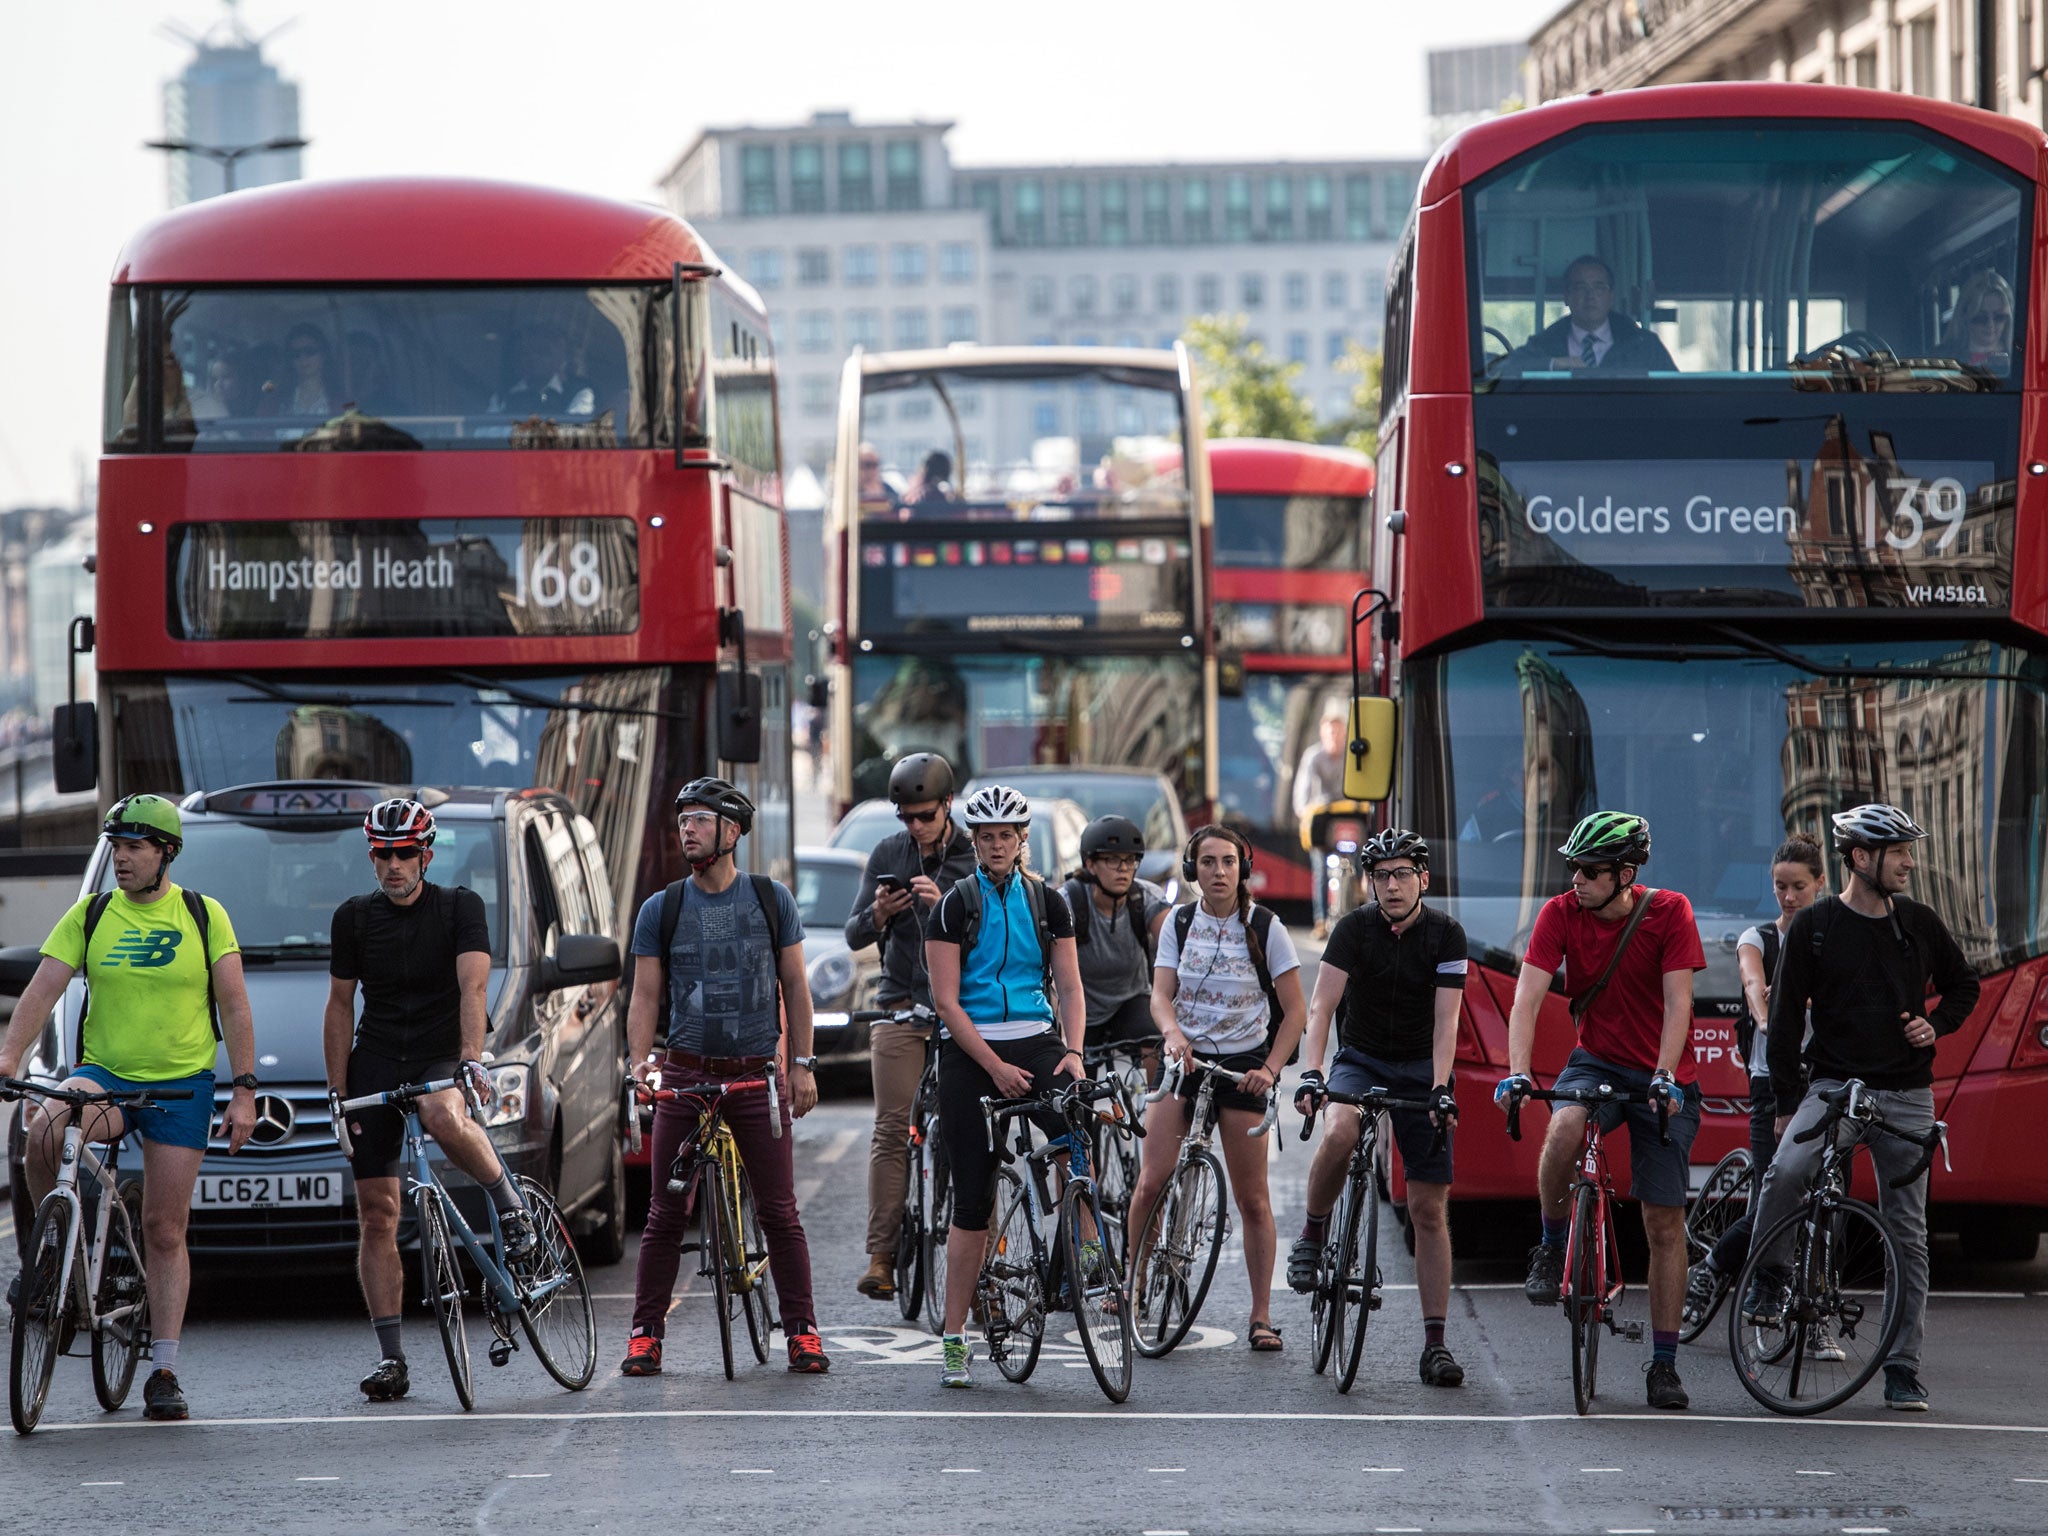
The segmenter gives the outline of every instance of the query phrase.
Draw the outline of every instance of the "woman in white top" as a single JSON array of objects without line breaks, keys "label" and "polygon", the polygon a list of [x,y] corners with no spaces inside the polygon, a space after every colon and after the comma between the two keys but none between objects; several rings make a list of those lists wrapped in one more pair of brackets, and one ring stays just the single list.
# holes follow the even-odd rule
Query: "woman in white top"
[{"label": "woman in white top", "polygon": [[[1283,925],[1256,911],[1249,894],[1250,847],[1238,833],[1213,825],[1192,836],[1182,866],[1201,894],[1190,919],[1167,921],[1160,930],[1151,997],[1152,1016],[1163,1037],[1163,1055],[1188,1067],[1180,1095],[1163,1098],[1148,1111],[1140,1177],[1129,1207],[1140,1222],[1172,1173],[1206,1061],[1249,1074],[1240,1086],[1218,1087],[1220,1142],[1243,1237],[1251,1295],[1250,1347],[1268,1353],[1282,1348],[1280,1333],[1271,1323],[1270,1300],[1277,1241],[1268,1185],[1268,1147],[1248,1134],[1263,1116],[1266,1098],[1300,1038],[1307,1021],[1297,954]],[[1277,1030],[1269,1034],[1271,1009],[1250,954],[1262,926],[1264,959],[1283,1013]]]}]

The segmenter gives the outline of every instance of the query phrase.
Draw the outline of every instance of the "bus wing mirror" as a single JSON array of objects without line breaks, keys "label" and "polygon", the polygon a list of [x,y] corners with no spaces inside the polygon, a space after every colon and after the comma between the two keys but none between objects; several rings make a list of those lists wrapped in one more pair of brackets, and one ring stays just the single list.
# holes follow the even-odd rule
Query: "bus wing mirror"
[{"label": "bus wing mirror", "polygon": [[830,686],[828,677],[822,674],[812,674],[806,678],[806,701],[811,708],[822,711],[830,707]]},{"label": "bus wing mirror", "polygon": [[55,706],[53,719],[52,768],[56,791],[66,794],[91,791],[97,787],[98,736],[95,703],[86,701]]},{"label": "bus wing mirror", "polygon": [[1242,653],[1227,652],[1217,655],[1217,685],[1219,698],[1237,698],[1244,696],[1246,681],[1246,666]]},{"label": "bus wing mirror", "polygon": [[718,757],[723,761],[740,764],[760,763],[762,755],[762,681],[759,675],[734,668],[723,668],[717,674],[716,706],[719,725]]},{"label": "bus wing mirror", "polygon": [[1359,697],[1352,700],[1350,740],[1345,753],[1343,790],[1347,799],[1378,804],[1390,798],[1394,782],[1398,725],[1398,705],[1390,697]]}]

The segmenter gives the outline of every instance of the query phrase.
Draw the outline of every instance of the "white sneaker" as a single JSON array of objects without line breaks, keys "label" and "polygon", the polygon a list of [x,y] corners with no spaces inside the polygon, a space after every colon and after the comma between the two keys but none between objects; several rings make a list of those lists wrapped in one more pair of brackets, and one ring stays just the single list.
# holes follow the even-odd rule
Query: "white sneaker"
[{"label": "white sneaker", "polygon": [[1826,1321],[1812,1324],[1809,1332],[1807,1352],[1810,1358],[1821,1361],[1840,1362],[1845,1359],[1845,1353]]}]

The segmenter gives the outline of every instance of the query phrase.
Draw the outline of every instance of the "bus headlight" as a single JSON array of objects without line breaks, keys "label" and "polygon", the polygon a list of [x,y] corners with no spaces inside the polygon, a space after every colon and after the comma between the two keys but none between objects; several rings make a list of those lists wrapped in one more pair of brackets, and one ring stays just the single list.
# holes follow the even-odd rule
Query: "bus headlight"
[{"label": "bus headlight", "polygon": [[489,1071],[495,1097],[481,1109],[480,1123],[487,1129],[517,1123],[525,1119],[529,1108],[530,1082],[530,1068],[524,1065],[492,1066]]},{"label": "bus headlight", "polygon": [[843,951],[824,954],[811,962],[808,969],[808,980],[814,1003],[827,1003],[843,997],[851,990],[856,976],[856,965],[851,955]]}]

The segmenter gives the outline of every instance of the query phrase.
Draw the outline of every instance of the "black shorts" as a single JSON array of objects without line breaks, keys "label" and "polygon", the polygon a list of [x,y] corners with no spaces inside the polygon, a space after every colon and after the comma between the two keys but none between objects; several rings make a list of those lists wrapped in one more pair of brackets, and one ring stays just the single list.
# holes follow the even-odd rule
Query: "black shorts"
[{"label": "black shorts", "polygon": [[[1341,1047],[1328,1075],[1328,1087],[1348,1094],[1359,1094],[1378,1087],[1401,1097],[1429,1098],[1433,1089],[1433,1061],[1390,1062],[1347,1047]],[[1452,1129],[1446,1128],[1441,1145],[1437,1145],[1437,1131],[1427,1112],[1395,1109],[1389,1115],[1408,1181],[1449,1185],[1453,1180]]]},{"label": "black shorts", "polygon": [[[1192,1067],[1183,1078],[1178,1095],[1192,1105],[1205,1075],[1200,1069],[1202,1063],[1216,1063],[1231,1071],[1241,1073],[1265,1066],[1267,1057],[1263,1050],[1223,1055],[1194,1051]],[[1219,1079],[1213,1098],[1219,1109],[1240,1110],[1263,1116],[1267,1103],[1266,1096],[1246,1093],[1236,1086]]]},{"label": "black shorts", "polygon": [[[404,1118],[400,1111],[388,1105],[351,1111],[347,1118],[353,1151],[350,1162],[356,1180],[399,1176],[403,1157]],[[403,1085],[446,1079],[455,1075],[459,1064],[454,1058],[436,1061],[403,1063],[359,1048],[351,1052],[348,1067],[346,1098],[390,1091]]]},{"label": "black shorts", "polygon": [[1084,1044],[1091,1049],[1113,1042],[1157,1046],[1163,1038],[1151,1016],[1149,994],[1141,994],[1125,1001],[1100,1023],[1087,1026],[1084,1032]]},{"label": "black shorts", "polygon": [[[996,1154],[989,1149],[986,1119],[979,1099],[997,1094],[988,1073],[956,1043],[948,1039],[941,1050],[939,1100],[943,1143],[952,1182],[953,1198],[952,1226],[967,1231],[986,1231],[992,1210]],[[1015,1040],[991,1040],[986,1043],[1002,1061],[1031,1072],[1034,1093],[1071,1081],[1055,1074],[1066,1048],[1057,1030]],[[1060,1116],[1049,1109],[1031,1117],[1050,1138],[1066,1134],[1067,1126]]]}]

